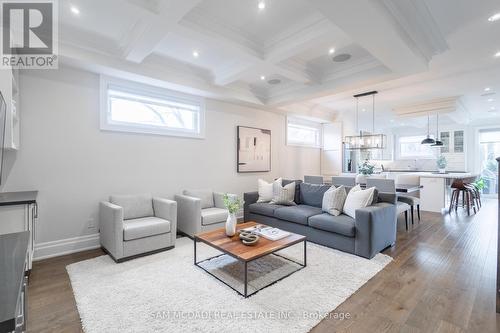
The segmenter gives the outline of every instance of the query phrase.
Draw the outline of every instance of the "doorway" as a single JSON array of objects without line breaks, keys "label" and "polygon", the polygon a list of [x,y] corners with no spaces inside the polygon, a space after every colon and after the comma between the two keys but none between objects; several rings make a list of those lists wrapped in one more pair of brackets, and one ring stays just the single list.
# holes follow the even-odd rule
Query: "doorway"
[{"label": "doorway", "polygon": [[480,158],[480,170],[481,176],[484,182],[483,194],[487,196],[493,196],[498,194],[498,164],[495,158],[500,157],[500,128],[496,129],[479,130]]}]

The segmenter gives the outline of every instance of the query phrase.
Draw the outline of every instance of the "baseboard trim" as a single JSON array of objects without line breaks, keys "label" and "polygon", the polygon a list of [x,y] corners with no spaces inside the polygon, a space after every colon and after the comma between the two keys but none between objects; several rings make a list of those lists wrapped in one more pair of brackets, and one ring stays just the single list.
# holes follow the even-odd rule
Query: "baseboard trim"
[{"label": "baseboard trim", "polygon": [[99,233],[59,240],[35,244],[34,256],[33,260],[36,261],[74,253],[98,248],[100,247]]}]

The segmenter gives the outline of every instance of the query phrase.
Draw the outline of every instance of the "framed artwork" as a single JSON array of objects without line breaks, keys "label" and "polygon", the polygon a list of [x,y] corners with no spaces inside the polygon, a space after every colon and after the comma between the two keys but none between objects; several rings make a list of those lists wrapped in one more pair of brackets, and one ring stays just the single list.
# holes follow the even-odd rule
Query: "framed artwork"
[{"label": "framed artwork", "polygon": [[258,172],[267,172],[271,171],[271,130],[241,126],[237,126],[237,172],[241,173]]}]

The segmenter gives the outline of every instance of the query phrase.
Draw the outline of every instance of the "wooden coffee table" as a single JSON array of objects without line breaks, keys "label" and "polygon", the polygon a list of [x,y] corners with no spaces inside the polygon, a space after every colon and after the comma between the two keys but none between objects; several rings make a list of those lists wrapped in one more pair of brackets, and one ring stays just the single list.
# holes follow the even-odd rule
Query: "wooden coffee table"
[{"label": "wooden coffee table", "polygon": [[[221,228],[214,230],[194,235],[194,264],[234,290],[239,294],[246,298],[306,267],[307,262],[306,245],[307,241],[305,236],[292,233],[288,236],[279,240],[273,241],[260,237],[258,243],[252,246],[245,246],[239,239],[238,230],[254,226],[260,224],[255,222],[248,222],[237,225],[237,233],[232,237],[225,236],[225,228]],[[267,255],[273,255],[278,256],[296,264],[299,265],[299,268],[272,282],[248,295],[248,263]],[[244,292],[242,293],[238,290],[210,272],[199,264],[227,254],[228,255],[240,261],[244,266]],[[298,262],[278,254],[276,252],[302,242],[304,246],[303,255],[303,263]],[[222,254],[197,262],[197,242],[202,242],[222,252]]]}]

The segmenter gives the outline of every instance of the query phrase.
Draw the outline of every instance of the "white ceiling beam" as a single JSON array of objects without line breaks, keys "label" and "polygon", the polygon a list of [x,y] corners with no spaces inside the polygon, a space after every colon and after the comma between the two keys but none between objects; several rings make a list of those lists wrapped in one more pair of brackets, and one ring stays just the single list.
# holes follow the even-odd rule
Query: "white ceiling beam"
[{"label": "white ceiling beam", "polygon": [[131,62],[117,56],[108,55],[80,48],[76,46],[60,43],[59,48],[59,58],[61,63],[97,73],[157,86],[190,94],[232,102],[244,103],[256,106],[263,106],[262,100],[246,89],[237,89],[233,87],[221,87],[215,86],[208,81],[195,74],[189,73],[173,66],[168,66],[152,64],[148,61],[140,64]]},{"label": "white ceiling beam", "polygon": [[395,73],[405,74],[415,72],[420,72],[428,69],[428,64],[427,60],[414,46],[413,42],[405,33],[401,27],[384,5],[378,1],[368,0],[357,0],[353,1],[337,0],[311,0],[310,2],[328,18],[354,40]]},{"label": "white ceiling beam", "polygon": [[240,58],[240,64],[238,68],[234,67],[230,70],[216,71],[216,75],[215,83],[219,85],[226,85],[239,80],[250,72],[258,72],[264,69],[271,74],[277,74],[285,77],[291,80],[302,83],[308,83],[314,80],[309,73],[298,69],[288,67],[278,63],[306,50],[320,38],[324,38],[325,34],[332,31],[332,25],[329,21],[320,18],[316,21],[311,23],[311,18],[306,18],[304,25],[304,29],[297,31],[292,31],[274,45],[264,54],[252,48],[235,41],[218,33],[213,32],[209,27],[190,21],[183,22],[174,28],[175,32],[184,37],[200,41],[212,45],[216,45]]},{"label": "white ceiling beam", "polygon": [[135,26],[124,46],[124,57],[128,60],[137,63],[141,63],[146,57],[152,53],[157,46],[165,37],[189,11],[190,11],[203,0],[186,0],[180,1],[171,0],[160,2],[157,14],[148,15]]}]

